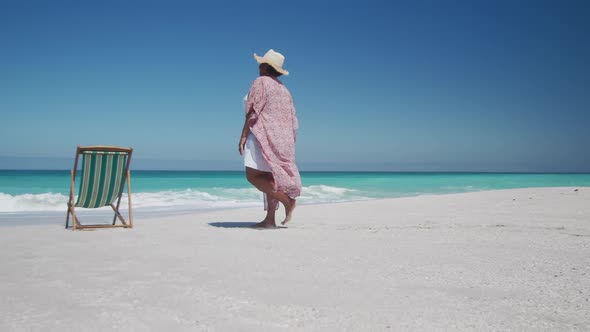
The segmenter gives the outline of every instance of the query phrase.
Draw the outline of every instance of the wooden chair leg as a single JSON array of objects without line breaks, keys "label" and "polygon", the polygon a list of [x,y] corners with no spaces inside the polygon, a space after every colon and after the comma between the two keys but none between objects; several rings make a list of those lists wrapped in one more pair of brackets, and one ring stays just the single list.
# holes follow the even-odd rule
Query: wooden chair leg
[{"label": "wooden chair leg", "polygon": [[[111,204],[111,206],[115,213],[115,221],[117,217],[119,219],[123,225],[127,226],[127,222],[126,221],[117,208]],[[115,225],[115,222],[113,222],[113,225]]]},{"label": "wooden chair leg", "polygon": [[115,207],[111,204],[110,206],[112,207],[115,212],[115,213],[112,224],[114,226],[116,224],[117,216],[117,211]]},{"label": "wooden chair leg", "polygon": [[68,227],[70,214],[70,208],[68,203],[68,206],[66,220],[65,229],[69,228]]},{"label": "wooden chair leg", "polygon": [[113,220],[112,225],[115,225],[116,223],[117,217],[121,218],[118,210],[120,205],[121,197],[122,199],[122,195],[121,193],[117,201],[117,205],[115,206],[111,203],[110,205],[114,211],[115,213]]},{"label": "wooden chair leg", "polygon": [[[70,173],[71,173],[71,179],[70,194],[68,202],[68,206],[66,219],[66,223],[65,228],[67,229],[68,227],[71,210],[73,206],[74,195],[75,175],[75,169],[72,169]],[[75,222],[75,220],[72,221]]]},{"label": "wooden chair leg", "polygon": [[131,201],[132,201],[131,196],[131,185],[130,172],[128,169],[127,174],[127,179],[128,199],[128,207],[129,225],[131,229],[133,226],[132,204]]},{"label": "wooden chair leg", "polygon": [[72,230],[76,231],[75,230],[77,229],[77,225],[79,224],[79,221],[75,213],[73,205],[70,210],[70,211],[72,215]]}]

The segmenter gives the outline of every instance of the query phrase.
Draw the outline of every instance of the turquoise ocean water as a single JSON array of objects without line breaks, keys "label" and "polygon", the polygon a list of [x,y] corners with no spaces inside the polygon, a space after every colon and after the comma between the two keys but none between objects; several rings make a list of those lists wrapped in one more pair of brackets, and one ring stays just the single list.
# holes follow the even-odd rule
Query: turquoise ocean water
[{"label": "turquoise ocean water", "polygon": [[[535,187],[562,187],[566,186],[583,187],[590,187],[590,174],[535,174],[513,173],[394,173],[372,172],[302,172],[303,191],[299,200],[300,204],[339,202],[423,195],[468,192],[501,189]],[[262,195],[248,183],[242,171],[230,172],[202,171],[132,171],[131,179],[133,211],[146,212],[170,212],[257,206],[262,206]],[[47,211],[65,211],[70,185],[69,171],[48,171],[0,170],[0,214],[14,214]]]}]

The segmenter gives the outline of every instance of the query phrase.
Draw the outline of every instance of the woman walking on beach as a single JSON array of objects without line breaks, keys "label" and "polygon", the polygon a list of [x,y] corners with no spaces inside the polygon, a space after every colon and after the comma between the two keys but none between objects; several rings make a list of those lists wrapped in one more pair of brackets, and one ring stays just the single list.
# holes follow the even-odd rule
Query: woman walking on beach
[{"label": "woman walking on beach", "polygon": [[259,64],[259,77],[255,79],[250,88],[245,105],[246,117],[239,144],[239,153],[243,155],[247,178],[250,183],[265,194],[265,208],[267,212],[266,218],[261,222],[256,224],[255,227],[271,228],[276,227],[275,214],[279,201],[285,206],[285,217],[282,224],[289,222],[296,204],[296,199],[301,193],[301,181],[299,172],[295,163],[295,146],[298,123],[292,98],[288,90],[278,78],[289,73],[282,68],[284,61],[283,55],[271,49],[262,58],[254,53],[254,57]]}]

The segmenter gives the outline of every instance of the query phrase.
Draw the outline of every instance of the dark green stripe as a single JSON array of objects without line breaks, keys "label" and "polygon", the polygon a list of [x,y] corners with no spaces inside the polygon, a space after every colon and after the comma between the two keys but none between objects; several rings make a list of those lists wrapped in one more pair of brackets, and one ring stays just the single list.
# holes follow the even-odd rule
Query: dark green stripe
[{"label": "dark green stripe", "polygon": [[91,168],[91,164],[90,157],[86,155],[82,155],[82,166],[80,180],[81,181],[78,199],[76,206],[84,207],[84,204],[88,197],[89,176],[89,172]]},{"label": "dark green stripe", "polygon": [[83,203],[83,207],[89,207],[91,201],[93,197],[92,193],[94,189],[95,169],[96,156],[95,154],[91,154],[87,156],[89,164],[88,175],[88,180],[86,192],[87,196],[85,201]]},{"label": "dark green stripe", "polygon": [[107,205],[108,194],[110,190],[110,184],[112,176],[112,169],[113,157],[112,155],[108,155],[106,156],[105,165],[105,171],[106,171],[105,175],[103,192],[106,191],[101,197],[100,205],[103,206]]},{"label": "dark green stripe", "polygon": [[82,158],[82,165],[80,175],[80,184],[78,192],[78,196],[75,206],[80,206],[80,201],[83,196],[84,190],[84,172],[86,164],[86,158],[84,155]]},{"label": "dark green stripe", "polygon": [[[109,191],[108,198],[107,202],[110,204],[114,202],[118,197],[120,193],[119,182],[121,174],[119,173],[124,172],[124,167],[125,166],[121,167],[122,162],[124,165],[125,156],[116,156],[113,162],[111,181]],[[120,166],[122,170],[119,170]]]},{"label": "dark green stripe", "polygon": [[119,169],[117,178],[118,180],[117,189],[117,193],[111,198],[113,201],[120,195],[123,190],[124,185],[125,183],[124,179],[126,175],[125,172],[125,168],[126,164],[127,156],[123,156],[120,158],[120,162]]},{"label": "dark green stripe", "polygon": [[91,207],[95,208],[101,206],[102,196],[104,188],[104,182],[106,174],[106,156],[103,156],[101,161],[98,166],[99,166],[99,169],[97,170],[98,174],[98,186],[96,195],[94,203]]},{"label": "dark green stripe", "polygon": [[112,202],[112,198],[114,191],[115,193],[116,169],[117,165],[119,161],[118,162],[119,157],[117,156],[116,156],[113,161],[111,169],[111,176],[109,180],[110,182],[109,186],[109,190],[107,194],[107,204],[113,203]]}]

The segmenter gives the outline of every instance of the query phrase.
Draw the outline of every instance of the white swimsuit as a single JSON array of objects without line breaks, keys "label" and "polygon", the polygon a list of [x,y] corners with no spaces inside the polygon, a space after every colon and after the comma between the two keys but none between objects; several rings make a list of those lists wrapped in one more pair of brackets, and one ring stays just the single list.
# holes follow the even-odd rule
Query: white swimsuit
[{"label": "white swimsuit", "polygon": [[255,136],[250,132],[247,137],[243,153],[244,157],[244,163],[245,167],[249,167],[255,169],[266,172],[270,172],[272,171],[267,161],[263,157],[260,145],[257,140]]}]

